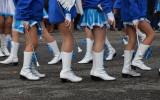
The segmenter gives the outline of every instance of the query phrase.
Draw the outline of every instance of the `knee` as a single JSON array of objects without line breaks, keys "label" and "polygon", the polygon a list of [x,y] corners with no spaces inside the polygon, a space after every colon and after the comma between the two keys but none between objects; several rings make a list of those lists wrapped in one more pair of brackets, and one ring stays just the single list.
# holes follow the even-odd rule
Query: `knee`
[{"label": "knee", "polygon": [[151,37],[153,41],[154,40],[156,35],[154,31],[153,33],[150,34],[150,39]]},{"label": "knee", "polygon": [[66,37],[65,36],[64,41],[69,43],[73,43],[74,41],[73,37]]},{"label": "knee", "polygon": [[33,45],[33,46],[35,50],[38,46],[38,42],[34,42]]}]

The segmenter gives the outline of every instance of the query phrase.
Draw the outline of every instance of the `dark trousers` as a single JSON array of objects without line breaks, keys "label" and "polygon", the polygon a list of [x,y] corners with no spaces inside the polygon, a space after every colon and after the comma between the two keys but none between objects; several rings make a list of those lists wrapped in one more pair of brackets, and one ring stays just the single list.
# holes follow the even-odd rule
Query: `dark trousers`
[{"label": "dark trousers", "polygon": [[115,13],[116,24],[116,28],[121,30],[123,27],[123,22],[121,20],[121,10],[119,8],[116,14]]},{"label": "dark trousers", "polygon": [[153,20],[154,18],[153,23],[153,27],[156,29],[154,30],[158,30],[159,26],[158,27],[158,23],[160,19],[160,12],[156,12],[158,13],[154,14],[154,16]]},{"label": "dark trousers", "polygon": [[147,18],[150,22],[151,26],[154,27],[154,22],[153,24],[154,18],[154,12],[155,0],[147,0]]}]

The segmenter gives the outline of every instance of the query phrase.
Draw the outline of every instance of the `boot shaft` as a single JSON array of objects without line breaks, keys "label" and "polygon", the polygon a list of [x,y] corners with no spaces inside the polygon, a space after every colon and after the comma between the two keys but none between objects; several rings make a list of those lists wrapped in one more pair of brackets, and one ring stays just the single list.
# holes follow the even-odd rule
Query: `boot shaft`
[{"label": "boot shaft", "polygon": [[86,48],[86,53],[91,55],[92,53],[93,43],[94,41],[88,38],[86,38],[87,43]]},{"label": "boot shaft", "polygon": [[17,43],[13,41],[10,43],[12,44],[11,47],[11,52],[10,56],[17,57],[17,55],[19,47],[19,43]]},{"label": "boot shaft", "polygon": [[71,66],[72,56],[73,52],[68,52],[70,53],[66,52],[61,52],[62,56],[62,71],[70,71],[71,70]]},{"label": "boot shaft", "polygon": [[93,69],[104,69],[104,65],[103,67],[104,63],[103,59],[104,53],[103,55],[104,51],[104,50],[100,52],[94,52],[93,50]]},{"label": "boot shaft", "polygon": [[59,56],[60,52],[58,46],[57,47],[57,42],[55,41],[51,43],[46,43],[49,45],[53,52],[55,56]]},{"label": "boot shaft", "polygon": [[33,52],[24,52],[24,56],[23,67],[25,69],[30,69],[32,62]]},{"label": "boot shaft", "polygon": [[136,53],[136,55],[134,59],[135,60],[141,60],[143,57],[145,53],[150,46],[151,45],[148,45],[140,44]]}]

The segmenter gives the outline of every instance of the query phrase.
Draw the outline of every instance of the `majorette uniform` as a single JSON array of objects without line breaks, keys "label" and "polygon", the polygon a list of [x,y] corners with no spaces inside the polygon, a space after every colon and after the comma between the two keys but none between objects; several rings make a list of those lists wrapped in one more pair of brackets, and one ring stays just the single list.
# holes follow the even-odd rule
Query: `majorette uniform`
[{"label": "majorette uniform", "polygon": [[[40,31],[37,33],[41,34],[41,30],[42,30],[40,23],[38,22],[43,20],[43,10],[44,0],[18,0],[16,7],[16,12],[15,16],[16,22],[15,20],[14,30],[18,31],[18,32],[23,34],[24,32],[23,20],[24,21],[29,21],[29,26],[31,27],[35,25],[37,26],[37,30]],[[46,77],[45,76],[44,74],[40,74],[35,68],[35,64],[34,66],[33,61],[34,59],[33,52],[24,52],[24,59],[23,66],[20,73],[20,78],[24,79],[33,80],[38,80],[42,77]]]},{"label": "majorette uniform", "polygon": [[[0,0],[0,15],[4,16],[5,19],[7,16],[13,16],[15,13],[15,7],[13,1],[14,0]],[[1,46],[0,53],[0,57],[5,56],[9,56],[10,54],[7,48],[7,41],[9,37],[10,39],[10,35],[8,34],[9,35],[5,35],[5,33],[1,33],[3,34],[0,34],[1,40]]]},{"label": "majorette uniform", "polygon": [[[92,40],[88,38],[85,39],[86,43],[86,52],[84,58],[80,61],[77,63],[84,63],[82,64],[87,63],[88,63],[92,61],[93,59],[92,54],[93,40]],[[107,53],[108,56],[104,59],[108,60],[112,60],[112,58],[116,56],[116,52],[114,48],[112,46],[108,40],[107,36],[106,38],[106,42],[105,43],[107,47],[108,51],[108,55]],[[83,17],[84,16],[81,16],[82,18],[81,17],[78,25],[78,29],[79,27],[81,29],[79,24],[83,22],[81,22]],[[84,4],[86,0],[83,0]]]},{"label": "majorette uniform", "polygon": [[[109,17],[110,13],[112,16],[112,10],[113,0],[85,0],[84,3],[83,7],[84,11],[84,13],[81,18],[79,22],[78,26],[80,29],[84,29],[86,26],[90,29],[92,30],[94,26],[96,26],[103,27],[105,24],[108,29],[110,27],[108,21],[107,17],[105,16],[108,15]],[[104,69],[103,58],[103,50],[102,52],[98,52],[100,53],[93,52],[93,64],[92,69],[90,73],[90,74],[92,78],[92,79],[96,79],[99,78],[97,79],[108,80],[115,80],[115,78],[108,75]],[[97,7],[100,3],[103,9],[103,12]],[[113,15],[112,18],[114,18]]]},{"label": "majorette uniform", "polygon": [[[76,15],[75,1],[73,0],[60,0],[60,2],[58,1],[57,3],[57,0],[49,0],[49,19],[50,23],[60,23],[65,21],[65,16],[66,18],[68,13],[69,14],[72,20],[73,19],[75,18],[77,14]],[[62,81],[62,82],[66,82],[68,80],[72,82],[78,82],[82,81],[82,78],[79,77],[74,74],[71,68],[72,54],[74,52],[61,52],[62,58],[62,69],[60,73],[60,77]],[[60,5],[63,3],[63,6]]]},{"label": "majorette uniform", "polygon": [[[132,21],[135,20],[143,21],[146,20],[146,16],[147,4],[147,0],[130,0],[130,2],[127,1],[129,0],[121,0],[121,13],[122,19],[121,19],[124,23],[124,24],[133,26]],[[122,72],[122,76],[124,77],[128,77],[128,75],[135,77],[140,76],[140,74],[135,72],[136,71],[132,70],[131,65],[139,68],[143,70],[151,70],[151,68],[147,66],[141,61],[146,51],[150,46],[148,45],[140,44],[137,51],[136,55],[132,62],[131,64],[131,62],[133,51],[134,50],[129,51],[125,50],[124,53],[125,56],[124,61],[124,66]]]}]

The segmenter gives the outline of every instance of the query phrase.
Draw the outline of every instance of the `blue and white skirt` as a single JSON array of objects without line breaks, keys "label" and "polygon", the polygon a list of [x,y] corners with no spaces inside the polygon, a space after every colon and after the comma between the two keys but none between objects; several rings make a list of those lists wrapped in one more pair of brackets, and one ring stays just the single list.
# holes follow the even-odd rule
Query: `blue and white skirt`
[{"label": "blue and white skirt", "polygon": [[[130,22],[123,22],[123,24],[126,28],[126,25],[134,26],[132,22],[133,21],[128,21]],[[140,21],[141,22],[145,20],[149,23],[151,22],[146,18],[140,18],[139,22]]]},{"label": "blue and white skirt", "polygon": [[[22,34],[24,34],[24,29],[25,29],[23,25],[23,21],[21,20],[15,20],[14,30],[13,28],[13,30],[18,32]],[[33,27],[35,24],[37,27],[38,35],[41,35],[42,34],[42,30],[43,30],[41,25],[40,22],[34,21],[35,20],[30,20],[29,24],[30,22],[30,25],[28,26]]]},{"label": "blue and white skirt", "polygon": [[82,30],[83,29],[86,27],[90,28],[88,29],[93,29],[93,26],[99,26],[101,29],[105,24],[107,27],[107,29],[111,27],[110,26],[108,22],[108,20],[105,14],[104,13],[99,11],[100,10],[94,9],[87,9],[83,11],[85,12],[84,13],[81,17],[77,26],[78,28],[78,29]]},{"label": "blue and white skirt", "polygon": [[48,19],[49,17],[45,9],[43,7],[43,19]]},{"label": "blue and white skirt", "polygon": [[8,16],[13,16],[15,13],[15,6],[13,0],[0,0],[0,15],[5,16],[5,17]]}]

